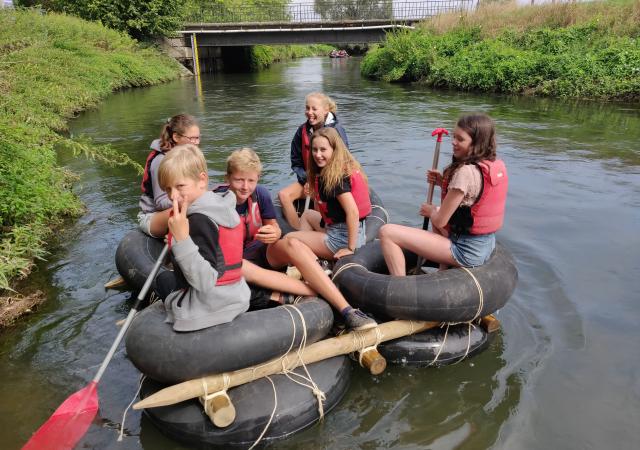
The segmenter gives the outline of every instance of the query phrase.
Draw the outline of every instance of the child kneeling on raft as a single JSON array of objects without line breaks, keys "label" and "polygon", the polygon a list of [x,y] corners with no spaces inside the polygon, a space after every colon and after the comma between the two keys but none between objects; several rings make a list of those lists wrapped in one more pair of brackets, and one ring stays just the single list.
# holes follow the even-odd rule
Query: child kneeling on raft
[{"label": "child kneeling on raft", "polygon": [[391,275],[406,276],[405,258],[402,249],[407,249],[426,259],[440,264],[440,270],[450,267],[473,267],[482,265],[489,259],[495,247],[495,232],[502,227],[508,186],[508,179],[505,165],[496,155],[495,124],[486,114],[474,114],[461,117],[456,124],[452,140],[453,154],[452,161],[442,174],[436,170],[428,170],[428,181],[442,187],[442,199],[440,208],[425,202],[421,205],[420,214],[431,219],[433,232],[394,224],[387,224],[380,229],[379,236],[384,257]]},{"label": "child kneeling on raft", "polygon": [[[238,203],[236,208],[245,224],[246,233],[243,272],[248,282],[272,289],[277,289],[302,295],[314,295],[316,291],[335,308],[343,314],[347,328],[354,330],[363,330],[376,327],[376,322],[358,310],[352,308],[318,263],[316,255],[308,246],[298,239],[288,236],[280,240],[281,231],[275,219],[275,212],[267,189],[257,184],[262,168],[258,155],[252,149],[241,149],[232,153],[227,160],[227,169],[226,180],[229,184],[227,188],[235,193]],[[308,284],[292,279],[274,269],[285,267],[289,264],[295,265]],[[279,299],[284,303],[289,303],[290,295]],[[310,294],[301,291],[309,288],[313,289]]]},{"label": "child kneeling on raft", "polygon": [[221,195],[209,191],[206,161],[198,147],[189,144],[176,147],[164,158],[159,167],[158,176],[160,187],[166,191],[172,202],[172,214],[168,221],[169,234],[167,238],[174,270],[162,273],[156,280],[156,290],[163,299],[167,315],[167,322],[172,323],[175,331],[192,331],[231,321],[249,308],[250,290],[242,275],[243,226],[235,209],[236,203],[235,195],[231,192]]}]

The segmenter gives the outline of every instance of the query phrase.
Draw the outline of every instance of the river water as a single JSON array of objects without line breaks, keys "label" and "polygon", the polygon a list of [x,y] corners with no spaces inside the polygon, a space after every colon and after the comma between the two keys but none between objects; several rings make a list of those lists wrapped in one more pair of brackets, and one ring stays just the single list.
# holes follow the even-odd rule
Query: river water
[{"label": "river water", "polygon": [[[219,181],[228,151],[247,145],[256,149],[267,166],[262,181],[274,191],[294,180],[289,170],[289,140],[303,119],[304,95],[321,89],[334,97],[354,151],[396,223],[421,226],[417,210],[426,190],[424,172],[431,164],[434,142],[429,133],[436,127],[452,127],[460,113],[482,110],[497,119],[500,154],[510,170],[510,188],[505,226],[497,238],[511,250],[519,268],[519,286],[498,316],[503,328],[486,352],[451,367],[415,370],[393,367],[377,378],[355,367],[349,393],[324,422],[274,446],[280,448],[521,449],[640,449],[640,216],[640,107],[631,105],[442,92],[411,85],[393,85],[361,79],[357,59],[310,58],[276,65],[262,73],[207,76],[202,81],[202,95],[198,95],[194,80],[182,80],[160,86],[117,93],[70,123],[72,135],[84,134],[101,143],[109,143],[142,163],[165,118],[186,110],[201,119],[202,141],[213,181]],[[32,283],[49,294],[48,302],[18,326],[0,335],[0,442],[3,448],[18,448],[67,396],[89,382],[118,331],[115,323],[127,315],[129,293],[104,290],[103,284],[115,275],[114,252],[121,237],[134,226],[140,177],[130,168],[110,168],[95,162],[74,158],[61,151],[60,162],[81,175],[76,190],[87,206],[87,213],[57,238],[50,257],[38,266]],[[162,435],[135,410],[127,414],[124,442],[115,442],[124,409],[134,395],[139,375],[120,348],[99,385],[100,413],[79,448],[168,449],[182,448]],[[451,157],[450,139],[442,145],[441,168]]]}]

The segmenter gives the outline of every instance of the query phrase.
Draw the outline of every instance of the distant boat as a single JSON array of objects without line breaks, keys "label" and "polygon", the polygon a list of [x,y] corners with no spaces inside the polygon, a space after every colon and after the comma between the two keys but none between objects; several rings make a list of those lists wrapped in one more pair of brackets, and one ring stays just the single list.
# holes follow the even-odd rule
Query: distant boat
[{"label": "distant boat", "polygon": [[344,58],[349,57],[349,54],[345,51],[347,50],[332,50],[329,55],[330,58]]}]

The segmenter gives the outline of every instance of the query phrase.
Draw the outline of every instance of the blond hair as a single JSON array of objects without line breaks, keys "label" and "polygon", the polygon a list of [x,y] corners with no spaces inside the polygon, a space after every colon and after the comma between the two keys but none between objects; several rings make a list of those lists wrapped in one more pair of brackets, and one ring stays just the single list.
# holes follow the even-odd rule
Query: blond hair
[{"label": "blond hair", "polygon": [[344,177],[349,176],[355,171],[360,171],[365,181],[368,179],[361,166],[349,151],[337,131],[329,126],[315,131],[311,138],[311,147],[313,144],[314,140],[321,136],[327,139],[333,150],[332,157],[322,169],[318,167],[313,156],[310,157],[308,175],[309,185],[315,192],[315,182],[317,177],[322,177],[324,186],[324,193],[328,195],[337,187],[341,184]]},{"label": "blond hair", "polygon": [[227,159],[227,176],[228,176],[241,171],[255,171],[260,175],[262,171],[262,165],[259,157],[253,149],[249,148],[242,148],[232,152]]},{"label": "blond hair", "polygon": [[169,186],[179,178],[189,178],[193,180],[198,180],[201,173],[207,174],[207,165],[203,154],[197,146],[192,144],[182,144],[174,147],[162,160],[158,169],[158,182],[161,188],[166,191]]},{"label": "blond hair", "polygon": [[305,97],[305,102],[307,102],[310,98],[314,97],[319,99],[323,105],[329,112],[334,113],[337,111],[337,106],[335,102],[332,98],[321,92],[312,92]]}]

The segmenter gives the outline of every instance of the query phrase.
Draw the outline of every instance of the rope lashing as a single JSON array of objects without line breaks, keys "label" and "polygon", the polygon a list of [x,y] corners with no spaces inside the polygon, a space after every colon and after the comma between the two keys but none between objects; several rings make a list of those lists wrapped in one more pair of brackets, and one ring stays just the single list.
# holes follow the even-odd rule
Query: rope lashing
[{"label": "rope lashing", "polygon": [[138,397],[141,389],[142,384],[146,377],[143,373],[140,378],[138,388],[131,401],[125,409],[123,415],[119,433],[117,440],[119,442],[123,441],[124,430],[124,426],[128,410],[130,409],[135,401]]},{"label": "rope lashing", "polygon": [[334,272],[332,276],[332,280],[336,280],[337,277],[344,271],[355,267],[359,267],[365,270],[366,271],[368,271],[368,269],[360,264],[352,262],[350,262],[341,266],[338,270]]},{"label": "rope lashing", "polygon": [[479,282],[472,272],[468,268],[460,267],[470,275],[474,282],[478,291],[479,296],[479,300],[478,309],[472,319],[467,322],[471,322],[479,318],[484,306],[484,296],[482,288]]},{"label": "rope lashing", "polygon": [[266,376],[272,386],[274,395],[274,406],[270,417],[268,421],[263,430],[254,443],[248,448],[251,450],[255,448],[257,444],[261,441],[272,422],[276,412],[277,408],[277,391],[274,383],[270,376]]},{"label": "rope lashing", "polygon": [[203,390],[205,394],[202,396],[203,400],[204,410],[208,416],[210,412],[209,400],[219,396],[226,397],[229,403],[232,403],[228,395],[227,391],[230,385],[230,378],[227,373],[223,373],[223,389],[210,394],[208,394],[208,387],[204,376],[201,380],[203,385]]},{"label": "rope lashing", "polygon": [[380,205],[372,205],[372,210],[375,208],[382,210],[385,215],[385,219],[384,220],[376,216],[370,216],[368,217],[378,218],[378,219],[383,221],[384,224],[389,223],[390,219],[390,216],[386,209]]},{"label": "rope lashing", "polygon": [[362,348],[358,351],[359,355],[358,361],[360,366],[364,368],[362,359],[365,353],[371,350],[376,350],[379,344],[381,343],[382,339],[382,333],[379,328],[375,328],[376,334],[376,340],[374,344],[370,346],[364,347],[364,338],[362,338]]}]

